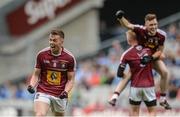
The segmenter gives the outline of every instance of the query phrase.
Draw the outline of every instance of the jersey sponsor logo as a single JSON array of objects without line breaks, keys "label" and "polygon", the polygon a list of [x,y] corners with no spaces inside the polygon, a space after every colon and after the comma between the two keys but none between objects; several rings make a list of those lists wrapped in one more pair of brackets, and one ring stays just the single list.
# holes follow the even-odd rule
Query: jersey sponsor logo
[{"label": "jersey sponsor logo", "polygon": [[47,82],[52,85],[60,85],[61,79],[61,72],[48,70],[47,73]]},{"label": "jersey sponsor logo", "polygon": [[159,38],[155,37],[151,38],[148,38],[147,42],[146,42],[145,46],[153,49],[159,45],[159,40],[158,42]]},{"label": "jersey sponsor logo", "polygon": [[60,64],[61,69],[63,69],[67,68],[67,63],[63,61],[61,61]]}]

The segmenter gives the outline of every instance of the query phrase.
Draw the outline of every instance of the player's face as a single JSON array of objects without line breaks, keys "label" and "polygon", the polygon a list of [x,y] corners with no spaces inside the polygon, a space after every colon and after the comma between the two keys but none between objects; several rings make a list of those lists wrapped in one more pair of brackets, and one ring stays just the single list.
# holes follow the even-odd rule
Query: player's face
[{"label": "player's face", "polygon": [[59,53],[64,41],[65,40],[58,35],[56,35],[50,34],[49,37],[49,42],[51,50],[54,54],[58,54]]},{"label": "player's face", "polygon": [[147,21],[146,20],[145,25],[149,35],[153,35],[152,36],[156,34],[158,26],[158,24],[157,19],[152,19],[154,20]]}]

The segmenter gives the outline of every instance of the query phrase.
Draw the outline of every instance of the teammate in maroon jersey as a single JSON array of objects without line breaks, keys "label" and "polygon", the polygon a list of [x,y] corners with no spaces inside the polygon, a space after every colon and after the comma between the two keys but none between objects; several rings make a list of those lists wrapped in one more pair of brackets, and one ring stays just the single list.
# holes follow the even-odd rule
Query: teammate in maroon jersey
[{"label": "teammate in maroon jersey", "polygon": [[34,100],[34,107],[35,115],[38,116],[46,116],[50,107],[51,109],[56,116],[63,116],[66,108],[67,106],[68,98],[68,94],[71,90],[73,88],[75,76],[76,62],[75,57],[67,49],[63,47],[64,39],[64,32],[58,28],[55,28],[51,30],[49,37],[49,41],[50,47],[48,47],[40,51],[37,55],[36,63],[35,68],[30,81],[28,88],[27,88],[30,93],[34,93],[36,87],[36,92]]},{"label": "teammate in maroon jersey", "polygon": [[124,11],[119,10],[119,11],[116,12],[116,15],[119,22],[125,27],[129,29],[134,31],[136,33],[138,44],[142,45],[142,46],[150,48],[153,53],[152,55],[143,57],[141,63],[146,64],[149,62],[153,61],[153,68],[161,75],[160,86],[161,90],[160,103],[161,106],[165,107],[165,109],[171,109],[170,105],[167,102],[166,97],[166,93],[168,84],[169,76],[167,68],[164,62],[159,58],[163,58],[163,54],[164,42],[166,38],[166,33],[162,30],[158,29],[158,25],[157,18],[155,14],[147,14],[145,17],[145,25],[143,26],[133,24],[128,21],[124,16]]},{"label": "teammate in maroon jersey", "polygon": [[[142,64],[141,62],[141,58],[143,58],[145,56],[152,55],[152,51],[148,48],[144,48],[143,46],[137,44],[137,42],[138,41],[130,39],[132,40],[128,40],[128,43],[132,45],[129,49],[125,51],[121,57],[120,63],[117,74],[119,78],[120,77],[124,77],[123,78],[119,83],[114,92],[114,93],[109,101],[109,103],[113,106],[115,106],[117,99],[119,95],[122,91],[130,79],[131,82],[130,92],[129,97],[129,102],[131,106],[130,116],[139,116],[139,113],[141,101],[144,101],[148,109],[149,115],[151,116],[155,116],[156,114],[156,108],[155,110],[156,104],[156,96],[155,92],[154,81],[152,71],[152,63]],[[131,71],[130,73],[132,74],[130,78],[128,72],[124,74],[124,70],[126,66],[128,63]],[[127,31],[126,36],[127,34],[127,39],[131,38],[136,34],[131,34],[134,32],[130,31]]]}]

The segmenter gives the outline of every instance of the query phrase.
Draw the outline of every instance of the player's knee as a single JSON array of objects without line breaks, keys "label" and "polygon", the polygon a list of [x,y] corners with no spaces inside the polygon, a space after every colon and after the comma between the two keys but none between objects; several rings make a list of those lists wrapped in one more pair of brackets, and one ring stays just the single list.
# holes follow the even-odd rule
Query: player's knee
[{"label": "player's knee", "polygon": [[151,117],[155,117],[156,116],[156,112],[149,112],[149,116]]},{"label": "player's knee", "polygon": [[130,112],[130,116],[139,116],[139,111],[135,110],[133,110]]}]

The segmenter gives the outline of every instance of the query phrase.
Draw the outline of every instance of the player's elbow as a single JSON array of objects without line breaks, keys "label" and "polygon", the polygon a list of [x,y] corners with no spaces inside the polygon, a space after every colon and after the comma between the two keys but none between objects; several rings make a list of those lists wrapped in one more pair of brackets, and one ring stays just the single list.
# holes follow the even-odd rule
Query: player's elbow
[{"label": "player's elbow", "polygon": [[134,25],[129,22],[126,24],[126,27],[130,30],[134,30]]},{"label": "player's elbow", "polygon": [[118,78],[119,77],[123,77],[124,76],[124,72],[125,66],[121,65],[119,65],[117,73]]}]

